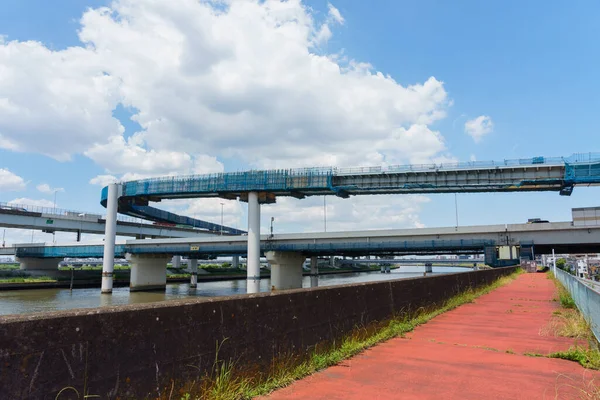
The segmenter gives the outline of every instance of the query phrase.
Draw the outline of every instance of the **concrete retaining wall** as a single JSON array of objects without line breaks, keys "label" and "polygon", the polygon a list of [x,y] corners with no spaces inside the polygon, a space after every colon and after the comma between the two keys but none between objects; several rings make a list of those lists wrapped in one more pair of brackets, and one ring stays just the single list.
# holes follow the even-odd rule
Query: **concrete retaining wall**
[{"label": "concrete retaining wall", "polygon": [[393,315],[439,304],[448,298],[468,288],[487,284],[502,276],[513,272],[515,268],[496,269],[420,278],[287,291],[210,299],[192,299],[95,309],[0,317],[0,399],[54,399],[58,391],[69,386],[76,388],[82,399],[84,390],[90,395],[98,395],[102,398],[133,398],[156,397],[159,391],[169,389],[171,379],[181,382],[196,378],[209,370],[215,358],[216,343],[224,340],[218,358],[237,360],[238,365],[254,364],[257,368],[267,368],[273,357],[279,354],[311,352],[316,344],[338,339],[357,326],[387,319]]}]

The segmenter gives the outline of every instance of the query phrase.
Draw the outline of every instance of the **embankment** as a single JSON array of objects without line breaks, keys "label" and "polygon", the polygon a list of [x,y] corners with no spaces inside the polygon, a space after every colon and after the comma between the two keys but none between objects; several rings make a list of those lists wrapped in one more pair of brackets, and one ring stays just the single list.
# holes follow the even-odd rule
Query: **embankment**
[{"label": "embankment", "polygon": [[286,291],[209,299],[187,299],[164,302],[48,313],[0,317],[0,398],[27,399],[55,398],[58,392],[65,388],[60,398],[77,390],[81,399],[85,395],[97,395],[103,398],[133,398],[158,397],[158,391],[171,386],[171,380],[183,382],[205,374],[212,367],[218,342],[220,359],[231,359],[242,365],[267,368],[273,358],[283,354],[304,354],[313,350],[315,345],[339,339],[357,326],[383,320],[424,307],[433,307],[469,288],[480,287],[514,271],[514,267],[429,277]]}]

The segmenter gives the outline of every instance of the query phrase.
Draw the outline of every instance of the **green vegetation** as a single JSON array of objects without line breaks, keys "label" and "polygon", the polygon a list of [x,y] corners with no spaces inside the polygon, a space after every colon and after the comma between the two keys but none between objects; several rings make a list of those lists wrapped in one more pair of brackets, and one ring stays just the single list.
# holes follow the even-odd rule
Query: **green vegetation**
[{"label": "green vegetation", "polygon": [[0,283],[40,283],[57,282],[57,280],[46,276],[41,276],[39,277],[20,277],[4,278],[0,278]]},{"label": "green vegetation", "polygon": [[581,339],[587,341],[587,347],[580,345],[572,346],[569,350],[547,354],[548,358],[559,358],[578,362],[581,365],[586,368],[600,370],[600,357],[599,344],[592,332],[589,323],[577,308],[573,299],[565,287],[554,276],[552,272],[548,272],[548,277],[553,280],[556,286],[558,294],[558,301],[560,302],[562,309],[553,312],[553,318],[549,325],[549,331],[559,336]]},{"label": "green vegetation", "polygon": [[190,274],[188,273],[183,273],[179,274],[171,274],[167,275],[167,279],[177,279],[190,278]]},{"label": "green vegetation", "polygon": [[0,265],[0,271],[5,270],[11,271],[12,270],[18,270],[20,267],[20,265],[16,263],[14,264],[4,264]]},{"label": "green vegetation", "polygon": [[565,269],[566,265],[566,260],[564,258],[560,258],[556,260],[556,267],[561,269]]},{"label": "green vegetation", "polygon": [[577,362],[584,367],[589,369],[600,370],[600,352],[597,347],[590,346],[586,347],[577,345],[579,346],[573,346],[566,351],[552,353],[548,354],[548,358],[558,358]]},{"label": "green vegetation", "polygon": [[[463,304],[473,302],[476,298],[512,281],[523,271],[519,270],[510,276],[504,277],[483,288],[468,290],[450,299],[440,306],[426,310],[422,309],[410,315],[397,316],[386,322],[357,328],[341,340],[329,345],[316,346],[314,351],[308,358],[303,359],[290,355],[281,356],[275,360],[267,373],[249,373],[237,367],[234,361],[221,361],[216,358],[211,372],[199,378],[200,382],[193,381],[186,384],[178,393],[187,393],[181,397],[186,400],[207,399],[222,400],[247,399],[266,394],[278,388],[284,387],[296,380],[338,363],[363,351],[383,341],[406,334],[422,324],[443,313],[451,310]],[[173,385],[164,392],[163,398],[172,399]],[[217,353],[220,346],[217,344]]]}]

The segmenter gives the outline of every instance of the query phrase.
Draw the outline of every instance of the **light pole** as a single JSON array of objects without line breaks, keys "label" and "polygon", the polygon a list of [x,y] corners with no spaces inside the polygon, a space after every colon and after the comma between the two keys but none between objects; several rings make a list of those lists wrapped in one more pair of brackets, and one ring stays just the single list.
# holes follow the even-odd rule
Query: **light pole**
[{"label": "light pole", "polygon": [[58,190],[56,189],[55,188],[54,195],[54,212],[56,215],[56,202],[57,194]]},{"label": "light pole", "polygon": [[458,224],[459,224],[458,220],[458,216],[457,199],[457,195],[455,192],[455,208],[456,224],[456,229],[458,228]]},{"label": "light pole", "polygon": [[223,211],[224,203],[222,202],[220,203],[221,207],[221,220],[220,235],[224,234],[223,233]]},{"label": "light pole", "polygon": [[324,232],[327,232],[327,228],[326,217],[327,217],[326,210],[326,197],[324,194],[324,210]]},{"label": "light pole", "polygon": [[270,238],[273,238],[274,237],[273,232],[273,227],[274,217],[271,217],[270,233]]}]

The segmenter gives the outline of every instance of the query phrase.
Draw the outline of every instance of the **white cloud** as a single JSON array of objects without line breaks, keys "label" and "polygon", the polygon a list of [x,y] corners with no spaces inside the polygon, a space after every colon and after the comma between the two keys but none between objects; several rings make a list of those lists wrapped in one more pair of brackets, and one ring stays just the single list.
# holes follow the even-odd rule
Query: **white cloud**
[{"label": "white cloud", "polygon": [[52,208],[54,207],[54,203],[52,201],[44,199],[40,199],[20,198],[16,198],[16,199],[9,201],[8,204],[23,205],[27,205],[41,207]]},{"label": "white cloud", "polygon": [[328,5],[328,13],[329,17],[339,24],[343,24],[344,23],[344,19],[341,14],[339,10],[330,3]]},{"label": "white cloud", "polygon": [[36,186],[37,190],[43,193],[47,194],[51,194],[57,192],[64,192],[64,188],[53,188],[48,185],[49,184],[43,183],[45,184],[40,184]]},{"label": "white cloud", "polygon": [[[442,82],[434,78],[404,86],[363,60],[324,50],[318,46],[328,41],[345,18],[331,3],[324,21],[316,22],[310,9],[297,0],[202,2],[195,1],[115,0],[107,7],[88,9],[81,17],[79,35],[82,45],[55,52],[38,42],[0,42],[0,147],[17,151],[38,152],[64,161],[74,154],[85,154],[106,171],[89,182],[93,184],[171,174],[222,172],[224,160],[232,160],[243,167],[286,167],[320,165],[346,166],[422,162],[449,158],[443,136],[429,127],[432,123],[445,117],[450,102]],[[119,103],[133,112],[133,118],[141,127],[140,131],[126,136],[122,124],[111,115]],[[416,226],[412,204],[394,201],[390,215],[403,215],[404,222]],[[362,200],[345,200],[344,208]]]},{"label": "white cloud", "polygon": [[103,187],[107,186],[109,184],[114,183],[119,181],[118,178],[112,175],[99,175],[89,180],[91,181],[88,182],[93,185],[99,185]]},{"label": "white cloud", "polygon": [[[420,228],[424,226],[420,221],[419,215],[422,205],[430,201],[427,197],[419,195],[384,195],[380,196],[364,196],[356,197],[351,200],[328,196],[325,203],[326,207],[326,214],[327,231],[341,231],[363,229],[385,229]],[[261,213],[262,219],[261,224],[263,234],[268,232],[271,216],[275,217],[274,231],[281,233],[298,231],[298,225],[304,232],[318,232],[324,230],[324,206],[322,196],[300,200],[289,198],[278,198],[276,204],[262,206]]]},{"label": "white cloud", "polygon": [[23,179],[23,178],[15,174],[7,169],[0,168],[0,191],[17,191],[24,190],[27,183]]},{"label": "white cloud", "polygon": [[479,142],[486,135],[493,131],[493,123],[490,117],[485,115],[481,115],[474,119],[468,120],[465,124],[465,132],[472,137],[475,142]]},{"label": "white cloud", "polygon": [[82,47],[74,47],[60,51],[52,51],[39,42],[30,41],[26,42],[11,41],[0,44],[0,148],[16,151],[38,152],[61,160],[68,160],[73,153],[84,151],[91,142],[102,139],[108,134],[120,134],[122,127],[118,120],[112,118],[112,111],[119,101],[118,86],[118,78],[104,73],[103,69],[95,52]]},{"label": "white cloud", "polygon": [[[312,53],[311,48],[315,38],[329,36],[299,1],[231,2],[224,8],[209,2],[182,2],[117,0],[108,8],[90,9],[82,16],[79,35],[85,46],[53,51],[36,42],[8,42],[0,45],[0,90],[8,95],[0,107],[0,144],[13,150],[41,152],[62,160],[83,151],[110,171],[119,170],[100,158],[113,146],[145,162],[137,163],[113,159],[129,172],[160,173],[186,168],[187,155],[211,154],[221,157],[234,157],[258,167],[265,159],[296,163],[316,154],[335,154],[339,157],[348,152],[376,153],[384,159],[390,149],[380,146],[401,129],[408,131],[415,124],[426,125],[444,117],[448,99],[442,83],[434,78],[409,86],[402,86],[391,77],[376,71],[367,63],[351,60],[346,63],[333,55]],[[111,116],[118,102],[134,111],[134,118],[143,128],[134,138],[124,139],[122,125]],[[341,14],[331,5],[325,24],[331,33],[331,24],[344,22]],[[412,149],[426,147],[432,142],[426,137],[406,137]],[[139,147],[151,155],[142,158]],[[157,160],[155,170],[147,159]],[[410,153],[401,153],[406,161]],[[174,162],[172,169],[164,164]]]}]

